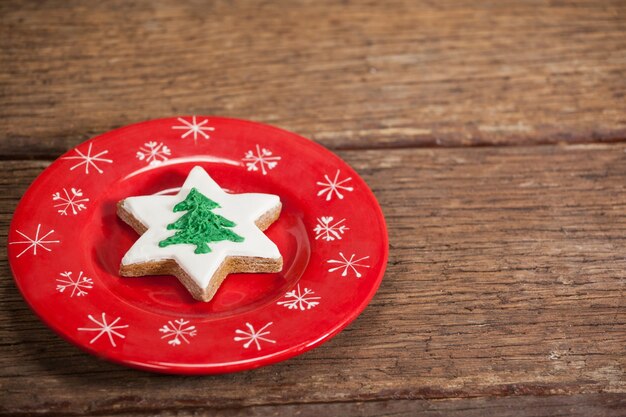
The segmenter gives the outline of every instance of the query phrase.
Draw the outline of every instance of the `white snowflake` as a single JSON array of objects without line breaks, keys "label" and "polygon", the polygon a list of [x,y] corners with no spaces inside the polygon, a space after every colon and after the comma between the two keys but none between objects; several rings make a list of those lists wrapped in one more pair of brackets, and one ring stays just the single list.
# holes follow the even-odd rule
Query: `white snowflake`
[{"label": "white snowflake", "polygon": [[209,139],[211,137],[204,131],[214,131],[215,127],[205,126],[208,122],[208,119],[205,119],[197,124],[196,116],[192,116],[191,122],[186,120],[182,118],[177,118],[178,121],[182,123],[182,125],[173,126],[172,129],[179,130],[186,130],[186,132],[181,135],[181,139],[185,138],[191,134],[193,134],[194,143],[197,143],[198,133],[205,139]]},{"label": "white snowflake", "polygon": [[261,350],[261,346],[259,341],[262,341],[270,343],[276,343],[275,340],[268,339],[262,336],[270,335],[270,331],[263,331],[274,323],[270,322],[257,331],[255,331],[253,326],[249,323],[245,323],[248,331],[236,329],[235,333],[244,336],[235,336],[234,339],[236,341],[248,341],[242,346],[247,349],[252,343],[256,343],[257,350]]},{"label": "white snowflake", "polygon": [[273,169],[277,166],[278,162],[281,158],[280,156],[272,156],[272,152],[265,148],[260,148],[258,144],[256,146],[256,155],[252,149],[246,152],[244,157],[242,160],[245,164],[248,171],[258,171],[260,168],[263,175],[266,175],[268,171]]},{"label": "white snowflake", "polygon": [[360,264],[359,262],[363,261],[369,258],[369,255],[358,259],[354,259],[356,255],[354,254],[351,255],[350,259],[347,259],[342,252],[339,252],[339,256],[343,259],[337,260],[332,259],[327,261],[327,263],[335,264],[339,265],[332,267],[327,271],[332,272],[343,269],[341,276],[345,277],[348,273],[349,268],[353,270],[357,278],[363,277],[362,275],[357,269],[357,267],[369,268],[369,265]]},{"label": "white snowflake", "polygon": [[113,347],[116,347],[114,336],[124,339],[125,335],[121,334],[116,330],[127,328],[130,326],[128,325],[115,325],[121,318],[119,317],[115,319],[110,323],[107,324],[106,315],[103,311],[102,316],[102,320],[101,322],[96,319],[91,315],[88,315],[89,320],[96,324],[99,327],[89,328],[78,328],[79,331],[91,331],[99,332],[95,337],[91,339],[90,344],[92,344],[97,340],[104,334],[107,334],[110,342]]},{"label": "white snowflake", "polygon": [[98,173],[102,174],[104,172],[97,166],[96,162],[110,163],[114,162],[111,159],[101,158],[101,156],[107,154],[109,150],[105,150],[95,155],[91,155],[92,149],[92,143],[89,143],[87,154],[83,154],[77,147],[73,150],[79,155],[75,156],[68,156],[61,159],[79,159],[83,161],[75,165],[70,168],[70,170],[74,170],[82,165],[85,165],[85,174],[89,174],[89,167],[92,166]]},{"label": "white snowflake", "polygon": [[74,188],[70,188],[71,196],[68,192],[66,188],[63,188],[62,192],[64,196],[59,192],[54,193],[52,196],[52,201],[58,201],[59,203],[54,205],[54,207],[60,207],[57,212],[63,215],[67,215],[70,208],[72,213],[74,215],[87,208],[84,203],[90,200],[87,198],[80,198],[84,196],[83,195],[82,190]]},{"label": "white snowflake", "polygon": [[169,148],[162,143],[158,143],[154,141],[151,141],[144,144],[139,150],[136,154],[136,156],[139,160],[143,161],[145,160],[150,166],[154,166],[159,164],[164,161],[168,160],[168,156],[171,156],[171,152]]},{"label": "white snowflake", "polygon": [[326,201],[330,201],[334,193],[339,199],[343,199],[344,195],[339,191],[342,190],[351,192],[355,189],[350,186],[341,185],[351,181],[351,177],[341,180],[339,180],[340,170],[337,170],[336,175],[332,181],[327,174],[324,175],[326,182],[317,182],[316,184],[323,187],[317,194],[317,196],[321,196],[326,192]]},{"label": "white snowflake", "polygon": [[70,298],[77,294],[78,297],[83,296],[88,294],[89,289],[93,288],[93,283],[92,279],[85,276],[83,276],[83,271],[80,271],[79,275],[75,281],[72,277],[72,272],[67,271],[59,274],[64,278],[55,280],[59,283],[56,288],[58,292],[63,293],[66,289],[71,288]]},{"label": "white snowflake", "polygon": [[15,231],[27,240],[21,241],[17,241],[9,242],[9,245],[18,244],[28,244],[28,246],[20,253],[16,256],[18,258],[32,248],[33,250],[33,255],[37,255],[37,249],[38,247],[49,252],[52,250],[44,245],[54,243],[60,243],[60,240],[44,240],[54,232],[54,230],[51,230],[44,235],[40,237],[41,224],[38,224],[36,233],[34,238],[31,238],[26,235],[18,230]]},{"label": "white snowflake", "polygon": [[315,292],[305,287],[303,291],[301,289],[299,284],[297,284],[297,288],[293,290],[286,293],[284,297],[288,300],[276,302],[279,305],[281,305],[290,309],[299,309],[302,311],[307,310],[313,308],[319,304],[318,300],[322,297],[315,296],[311,296]]},{"label": "white snowflake", "polygon": [[324,216],[317,219],[317,224],[314,230],[316,234],[315,240],[321,238],[327,241],[332,241],[336,239],[341,241],[342,236],[349,228],[341,223],[345,222],[345,218],[332,224],[334,218],[330,216]]},{"label": "white snowflake", "polygon": [[193,337],[197,335],[196,327],[192,325],[188,326],[189,322],[181,318],[172,322],[171,320],[158,331],[164,334],[161,339],[169,338],[173,338],[167,342],[173,346],[181,345],[181,339],[188,344],[190,343],[187,337]]}]

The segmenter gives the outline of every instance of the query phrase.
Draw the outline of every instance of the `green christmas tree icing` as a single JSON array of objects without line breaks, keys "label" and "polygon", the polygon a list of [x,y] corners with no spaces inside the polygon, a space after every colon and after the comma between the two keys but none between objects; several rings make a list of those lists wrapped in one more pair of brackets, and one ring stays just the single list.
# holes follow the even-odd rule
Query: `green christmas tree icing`
[{"label": "green christmas tree icing", "polygon": [[221,207],[217,203],[211,200],[199,192],[196,188],[192,188],[185,200],[175,205],[173,212],[188,211],[182,217],[167,226],[167,230],[177,229],[174,235],[167,238],[159,242],[159,247],[164,247],[175,244],[192,244],[196,245],[195,254],[203,254],[211,252],[208,243],[226,240],[237,242],[241,242],[245,239],[229,229],[237,225],[235,223],[219,215],[212,212],[213,209]]}]

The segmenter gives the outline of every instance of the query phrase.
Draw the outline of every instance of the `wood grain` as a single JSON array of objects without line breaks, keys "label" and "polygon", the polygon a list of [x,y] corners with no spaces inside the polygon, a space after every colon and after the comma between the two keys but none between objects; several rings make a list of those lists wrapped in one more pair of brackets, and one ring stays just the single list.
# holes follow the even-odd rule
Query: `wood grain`
[{"label": "wood grain", "polygon": [[[425,400],[394,400],[359,402],[313,403],[246,407],[242,408],[222,408],[210,410],[210,415],[216,417],[236,417],[296,416],[303,417],[338,416],[380,417],[414,417],[418,416],[439,417],[483,417],[487,416],[510,417],[541,417],[546,416],[589,417],[623,417],[623,411],[626,407],[626,397],[615,394],[582,394],[584,395],[539,397],[532,396],[511,398],[485,398]],[[207,408],[184,408],[176,407],[170,410],[160,409],[158,415],[162,417],[179,417],[205,415]],[[115,416],[138,416],[136,411],[128,414],[124,412]]]},{"label": "wood grain", "polygon": [[289,129],[336,149],[423,146],[449,146],[626,140],[626,3],[622,1],[571,0],[551,1],[475,0],[312,1],[284,2],[221,1],[118,1],[90,3],[60,0],[43,2],[0,2],[0,139],[0,158],[52,158],[90,137],[123,125],[152,118],[188,114],[214,114],[262,121]]},{"label": "wood grain", "polygon": [[[0,260],[0,381],[0,412],[9,415],[34,413],[79,414],[182,413],[195,414],[212,410],[228,415],[275,413],[309,415],[341,413],[352,415],[488,415],[499,411],[506,415],[620,415],[626,399],[626,302],[624,249],[626,238],[626,144],[597,145],[343,151],[339,154],[363,176],[378,197],[388,221],[391,251],[388,271],[376,297],[360,317],[332,341],[297,358],[254,371],[213,377],[185,377],[154,375],[105,363],[72,347],[49,331],[28,309],[11,280],[4,247]],[[47,163],[40,161],[7,161],[0,166],[0,238],[5,241],[8,222],[22,192]]]}]

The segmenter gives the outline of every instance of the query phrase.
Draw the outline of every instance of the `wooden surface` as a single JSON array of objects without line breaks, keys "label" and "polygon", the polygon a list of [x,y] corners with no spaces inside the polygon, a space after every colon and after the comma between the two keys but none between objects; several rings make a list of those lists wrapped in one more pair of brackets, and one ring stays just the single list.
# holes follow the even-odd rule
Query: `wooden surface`
[{"label": "wooden surface", "polygon": [[0,2],[0,88],[5,99],[0,104],[0,153],[12,157],[55,157],[73,145],[99,133],[136,121],[180,114],[217,114],[261,121],[284,127],[334,148],[531,143],[567,141],[612,141],[626,138],[626,35],[626,3],[622,0],[523,1],[511,0],[363,1],[257,2],[132,1],[89,3],[64,0],[55,2]]},{"label": "wooden surface", "polygon": [[[622,1],[457,1],[323,2],[76,2],[0,2],[0,298],[0,415],[215,415],[478,416],[622,416],[626,414],[626,50],[626,4]],[[149,374],[106,363],[79,351],[53,334],[29,310],[12,281],[6,257],[6,233],[15,205],[30,183],[60,153],[94,135],[125,124],[151,118],[194,113],[248,118],[288,128],[332,148],[364,177],[381,203],[389,226],[390,260],[382,287],[366,311],[341,334],[320,348],[279,364],[249,372],[211,377],[181,377]]]}]

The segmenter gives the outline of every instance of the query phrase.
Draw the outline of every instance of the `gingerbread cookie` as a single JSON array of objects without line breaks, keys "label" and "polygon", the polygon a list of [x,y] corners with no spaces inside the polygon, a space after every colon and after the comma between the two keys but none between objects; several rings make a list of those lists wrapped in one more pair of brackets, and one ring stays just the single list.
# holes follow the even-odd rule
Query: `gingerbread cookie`
[{"label": "gingerbread cookie", "polygon": [[256,272],[279,272],[282,268],[282,257],[277,247],[262,231],[269,227],[279,216],[282,207],[279,197],[275,195],[254,193],[242,194],[230,194],[223,191],[201,167],[196,166],[190,172],[183,186],[175,196],[157,195],[130,197],[118,202],[118,216],[141,236],[123,257],[120,268],[120,275],[128,277],[150,275],[175,275],[197,300],[210,301],[222,282],[229,273]]}]

